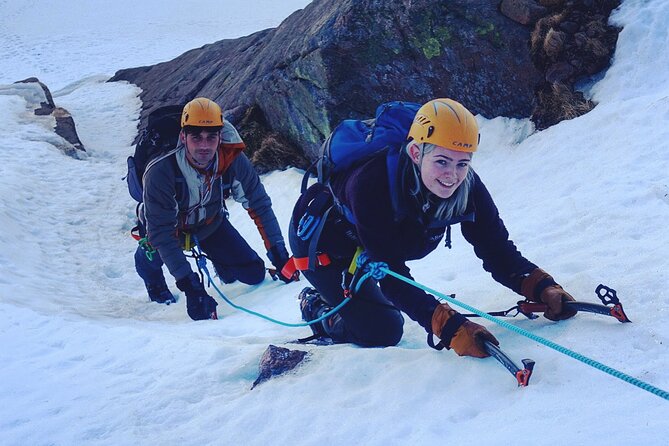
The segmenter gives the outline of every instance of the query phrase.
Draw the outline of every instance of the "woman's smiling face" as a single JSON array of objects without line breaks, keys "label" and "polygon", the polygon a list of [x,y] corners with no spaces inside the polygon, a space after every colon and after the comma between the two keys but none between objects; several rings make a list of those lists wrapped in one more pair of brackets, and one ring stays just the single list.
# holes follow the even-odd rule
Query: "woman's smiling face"
[{"label": "woman's smiling face", "polygon": [[409,149],[409,154],[413,162],[419,166],[421,178],[424,185],[430,192],[443,199],[451,197],[455,191],[462,183],[466,178],[471,160],[472,154],[467,152],[455,151],[438,146],[434,146],[428,153],[423,153],[419,145],[414,143]]}]

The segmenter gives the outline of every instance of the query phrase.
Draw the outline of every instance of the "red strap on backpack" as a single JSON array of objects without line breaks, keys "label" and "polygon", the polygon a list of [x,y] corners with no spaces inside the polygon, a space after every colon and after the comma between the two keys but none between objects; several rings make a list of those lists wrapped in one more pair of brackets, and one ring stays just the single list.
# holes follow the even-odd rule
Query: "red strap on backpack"
[{"label": "red strap on backpack", "polygon": [[[308,270],[309,261],[309,257],[302,257],[298,258],[293,256],[289,260],[280,272],[286,277],[291,277],[297,270],[301,271]],[[330,264],[331,260],[326,253],[321,253],[316,256],[317,266],[326,266]]]}]

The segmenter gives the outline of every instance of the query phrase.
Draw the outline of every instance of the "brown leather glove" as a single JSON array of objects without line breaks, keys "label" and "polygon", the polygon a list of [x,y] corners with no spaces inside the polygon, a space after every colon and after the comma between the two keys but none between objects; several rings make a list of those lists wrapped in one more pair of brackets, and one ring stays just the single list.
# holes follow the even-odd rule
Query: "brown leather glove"
[{"label": "brown leather glove", "polygon": [[535,302],[545,303],[548,307],[543,316],[550,320],[557,321],[567,319],[574,316],[577,312],[566,307],[563,302],[576,300],[558,284],[557,284],[551,276],[541,268],[537,268],[527,277],[523,281],[521,285],[521,294],[529,300]]},{"label": "brown leather glove", "polygon": [[489,356],[483,345],[484,340],[488,340],[496,345],[500,345],[497,339],[483,326],[470,321],[454,310],[447,304],[441,304],[436,307],[432,317],[432,329],[433,333],[438,335],[441,340],[440,344],[452,349],[460,356],[469,356],[483,358]]}]

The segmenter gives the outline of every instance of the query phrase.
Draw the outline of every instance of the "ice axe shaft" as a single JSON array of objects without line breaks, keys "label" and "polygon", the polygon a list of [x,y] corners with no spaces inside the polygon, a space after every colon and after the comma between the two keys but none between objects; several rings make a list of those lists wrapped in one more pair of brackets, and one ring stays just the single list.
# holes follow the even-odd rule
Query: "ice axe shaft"
[{"label": "ice axe shaft", "polygon": [[535,363],[535,361],[528,359],[522,359],[523,367],[522,369],[515,364],[500,348],[491,342],[486,340],[484,344],[486,350],[490,355],[504,366],[516,379],[519,387],[526,387],[529,383],[530,378],[532,374]]}]

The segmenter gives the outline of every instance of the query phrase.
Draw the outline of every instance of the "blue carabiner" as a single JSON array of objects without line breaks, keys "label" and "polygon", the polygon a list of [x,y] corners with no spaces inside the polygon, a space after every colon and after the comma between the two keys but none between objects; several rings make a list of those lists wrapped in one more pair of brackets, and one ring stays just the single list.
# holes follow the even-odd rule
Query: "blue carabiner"
[{"label": "blue carabiner", "polygon": [[321,218],[310,214],[305,214],[300,220],[298,224],[297,232],[297,236],[302,240],[306,241],[310,238],[316,228],[317,228]]}]

